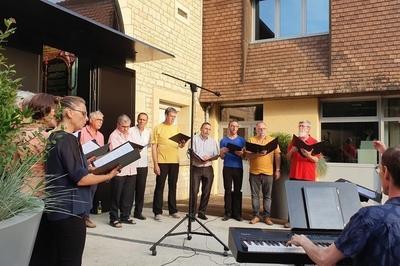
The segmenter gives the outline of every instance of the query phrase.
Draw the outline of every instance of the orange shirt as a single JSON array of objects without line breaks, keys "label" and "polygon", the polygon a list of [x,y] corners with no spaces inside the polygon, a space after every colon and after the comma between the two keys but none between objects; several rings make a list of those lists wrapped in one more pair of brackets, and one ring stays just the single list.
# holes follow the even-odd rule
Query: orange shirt
[{"label": "orange shirt", "polygon": [[[273,175],[273,168],[274,156],[275,154],[279,154],[281,152],[279,146],[277,146],[277,147],[274,151],[262,156],[252,159],[249,160],[250,164],[250,173],[253,174],[257,175],[262,174],[269,175]],[[248,142],[257,144],[261,145],[265,145],[267,144],[274,139],[275,138],[273,138],[269,136],[265,136],[262,140],[256,137],[253,137],[249,138]]]}]

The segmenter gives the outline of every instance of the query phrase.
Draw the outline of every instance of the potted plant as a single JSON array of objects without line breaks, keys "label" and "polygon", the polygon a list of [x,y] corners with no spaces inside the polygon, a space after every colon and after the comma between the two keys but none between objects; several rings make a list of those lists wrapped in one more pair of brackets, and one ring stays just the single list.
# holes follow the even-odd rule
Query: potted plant
[{"label": "potted plant", "polygon": [[40,159],[38,155],[27,155],[21,160],[15,160],[14,156],[18,148],[22,148],[15,141],[21,132],[21,127],[27,113],[16,107],[15,103],[17,95],[17,91],[20,86],[20,79],[14,78],[15,72],[12,66],[8,65],[5,58],[1,52],[4,48],[2,47],[6,40],[16,30],[12,25],[16,22],[12,19],[4,19],[5,31],[0,31],[0,146],[0,265],[28,265],[40,220],[44,207],[44,202],[35,196],[39,190],[44,188],[44,184],[41,184],[36,187],[26,191],[22,191],[25,176],[31,174],[31,167]]}]

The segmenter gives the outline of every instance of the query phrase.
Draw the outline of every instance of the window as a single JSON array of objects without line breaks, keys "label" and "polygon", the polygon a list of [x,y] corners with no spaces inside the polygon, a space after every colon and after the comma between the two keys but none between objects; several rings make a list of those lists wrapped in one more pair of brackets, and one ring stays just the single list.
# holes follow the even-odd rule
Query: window
[{"label": "window", "polygon": [[287,38],[303,36],[315,34],[328,33],[329,31],[329,0],[254,0],[254,27],[255,31],[254,35],[256,40],[279,38]]},{"label": "window", "polygon": [[261,104],[256,104],[258,105],[244,106],[229,106],[221,107],[221,121],[231,121],[229,120],[244,121],[248,122],[251,121],[262,121],[263,119],[263,105]]},{"label": "window", "polygon": [[360,163],[375,164],[379,161],[377,153],[373,148],[372,141],[379,139],[379,134],[378,101],[376,100],[362,100],[344,101],[322,102],[321,105],[321,139],[327,141],[327,148],[324,154],[329,162]]},{"label": "window", "polygon": [[378,139],[383,140],[387,146],[395,146],[400,144],[400,98],[382,98],[367,100],[347,100],[329,101],[321,102],[321,139],[327,141],[328,148],[325,154],[329,162],[360,163],[367,163],[376,164],[378,160],[377,152],[373,148],[372,141]]}]

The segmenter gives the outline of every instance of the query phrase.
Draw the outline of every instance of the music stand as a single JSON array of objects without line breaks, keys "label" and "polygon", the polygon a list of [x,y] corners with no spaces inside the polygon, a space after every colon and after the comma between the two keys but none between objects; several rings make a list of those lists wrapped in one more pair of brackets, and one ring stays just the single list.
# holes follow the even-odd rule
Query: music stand
[{"label": "music stand", "polygon": [[[156,246],[160,244],[166,237],[170,236],[183,235],[187,235],[187,239],[191,240],[193,234],[207,236],[211,236],[217,240],[224,248],[223,256],[227,256],[229,248],[197,218],[190,204],[192,195],[191,194],[192,181],[193,177],[192,162],[192,156],[190,156],[190,167],[189,171],[190,175],[189,184],[189,212],[174,226],[160,239],[150,247],[150,251],[152,251],[152,255],[155,256],[157,255]],[[197,88],[200,88],[214,94],[219,97],[221,93],[212,91],[197,85],[195,83],[184,80],[166,73],[162,73],[162,74],[178,80],[184,82],[190,86],[191,92],[192,101],[191,112],[191,145],[190,149],[193,150],[194,123],[194,116],[195,96],[196,91],[197,93]],[[192,231],[192,224],[195,220],[197,223],[209,233],[198,232]],[[174,230],[186,220],[188,220],[187,230],[183,232],[179,232],[173,233]]]}]

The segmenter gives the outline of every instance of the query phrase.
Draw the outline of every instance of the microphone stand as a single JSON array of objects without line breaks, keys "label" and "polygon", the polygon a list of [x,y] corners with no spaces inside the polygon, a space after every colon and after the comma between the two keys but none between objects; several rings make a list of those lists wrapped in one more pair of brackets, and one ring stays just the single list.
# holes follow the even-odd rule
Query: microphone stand
[{"label": "microphone stand", "polygon": [[[156,256],[157,253],[156,248],[166,237],[170,236],[183,235],[187,235],[187,239],[190,240],[192,239],[192,235],[197,234],[195,235],[211,236],[215,238],[224,248],[223,257],[228,255],[227,251],[230,249],[195,216],[195,211],[192,207],[190,203],[193,195],[192,195],[191,191],[193,179],[192,158],[191,151],[190,154],[190,167],[189,171],[190,175],[189,184],[189,211],[182,220],[178,222],[175,226],[170,229],[164,236],[151,246],[150,251],[152,251],[152,255]],[[162,74],[178,80],[184,82],[190,86],[191,92],[192,101],[191,112],[191,140],[190,151],[194,150],[193,149],[194,125],[194,116],[195,96],[196,91],[197,93],[197,88],[200,88],[214,94],[219,97],[221,95],[219,92],[215,92],[197,85],[195,83],[185,80],[179,78],[166,73],[162,73]],[[200,226],[204,228],[208,233],[192,231],[192,222],[197,221]],[[186,220],[188,220],[188,226],[186,231],[173,233],[174,230]]]}]

